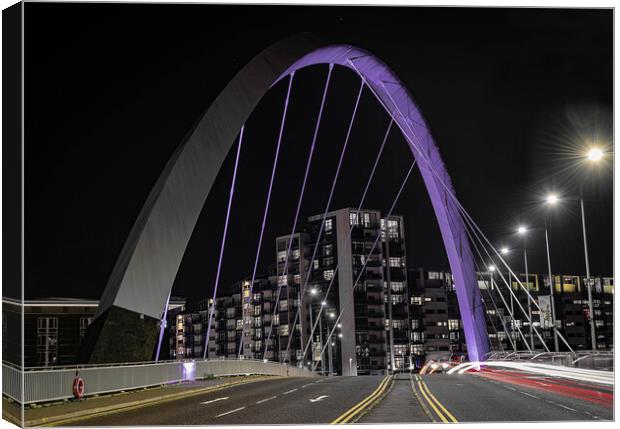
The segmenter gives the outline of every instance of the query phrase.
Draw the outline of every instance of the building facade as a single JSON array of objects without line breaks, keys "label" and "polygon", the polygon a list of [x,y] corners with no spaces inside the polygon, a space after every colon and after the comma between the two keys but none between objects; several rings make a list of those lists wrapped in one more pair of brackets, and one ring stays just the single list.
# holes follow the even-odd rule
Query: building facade
[{"label": "building facade", "polygon": [[[2,306],[3,324],[2,348],[3,360],[21,367],[23,354],[23,366],[28,367],[43,367],[73,365],[77,363],[77,355],[88,326],[93,320],[99,304],[98,300],[89,300],[66,298],[52,298],[22,301],[9,298],[3,298]],[[171,298],[168,309],[177,309],[181,312],[185,301],[177,298]],[[22,317],[23,317],[24,343],[22,349],[21,336]]]}]

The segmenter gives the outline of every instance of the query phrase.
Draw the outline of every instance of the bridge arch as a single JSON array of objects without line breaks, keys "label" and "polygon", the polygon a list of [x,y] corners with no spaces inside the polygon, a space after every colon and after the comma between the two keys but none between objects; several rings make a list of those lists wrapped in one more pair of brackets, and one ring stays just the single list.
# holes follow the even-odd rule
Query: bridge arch
[{"label": "bridge arch", "polygon": [[[334,64],[350,68],[363,79],[403,133],[416,160],[434,209],[454,279],[470,360],[482,360],[489,347],[485,321],[472,253],[466,231],[456,203],[452,198],[453,187],[432,136],[419,110],[409,92],[390,68],[378,58],[365,50],[350,45],[332,44],[303,33],[275,43],[253,58],[228,84],[214,101],[185,141],[181,143],[165,167],[145,203],[119,256],[103,293],[95,319],[89,328],[81,353],[81,359],[91,363],[150,360],[155,346],[159,321],[196,222],[218,173],[241,128],[266,92],[279,81],[298,69],[317,64]],[[119,330],[126,333],[119,339]]]}]

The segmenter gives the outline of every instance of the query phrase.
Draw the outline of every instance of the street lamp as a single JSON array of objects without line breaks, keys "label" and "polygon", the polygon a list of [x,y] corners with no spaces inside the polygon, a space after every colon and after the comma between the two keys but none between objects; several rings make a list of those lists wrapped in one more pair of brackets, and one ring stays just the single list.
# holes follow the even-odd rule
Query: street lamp
[{"label": "street lamp", "polygon": [[547,204],[551,205],[555,205],[559,201],[559,197],[555,194],[549,194],[546,198],[546,200]]},{"label": "street lamp", "polygon": [[319,291],[315,288],[312,288],[310,291],[311,295],[316,295],[318,292]]},{"label": "street lamp", "polygon": [[[549,243],[548,232],[547,211],[545,214],[545,237],[547,257],[549,277],[550,286],[551,306],[551,312],[553,328],[554,338],[554,348],[555,352],[559,352],[559,347],[557,331],[556,318],[555,312],[554,291],[554,279],[552,275],[550,259]],[[555,194],[549,194],[546,199],[548,206],[554,206],[559,201],[559,197]]]},{"label": "street lamp", "polygon": [[[515,323],[514,314],[513,297],[513,293],[511,292],[509,296],[510,300],[511,325],[511,335],[513,346],[517,347],[516,346],[514,331]],[[512,275],[510,269],[508,269],[508,287],[512,290]],[[504,246],[500,248],[500,254],[506,255],[510,252],[509,248]],[[516,347],[515,349],[516,352]]]},{"label": "street lamp", "polygon": [[[589,260],[588,255],[587,238],[585,222],[585,213],[582,186],[581,183],[579,187],[580,193],[580,202],[582,225],[584,246],[584,250],[586,270],[586,278],[588,297],[588,302],[591,337],[591,346],[593,351],[597,350],[595,324],[592,297],[592,284],[590,276]],[[588,151],[586,156],[589,161],[596,163],[602,159],[604,155],[603,151],[600,148],[594,147]]]},{"label": "street lamp", "polygon": [[599,161],[603,158],[604,154],[602,150],[600,148],[594,147],[587,152],[586,156],[589,161],[593,161],[595,162]]},{"label": "street lamp", "polygon": [[530,339],[530,346],[533,351],[534,349],[534,344],[533,323],[531,305],[531,300],[529,296],[530,293],[529,280],[528,263],[526,245],[526,236],[528,231],[527,227],[522,225],[517,228],[517,233],[523,237],[523,247],[524,263],[526,283],[526,288],[528,295],[527,303],[528,305],[529,329]]}]

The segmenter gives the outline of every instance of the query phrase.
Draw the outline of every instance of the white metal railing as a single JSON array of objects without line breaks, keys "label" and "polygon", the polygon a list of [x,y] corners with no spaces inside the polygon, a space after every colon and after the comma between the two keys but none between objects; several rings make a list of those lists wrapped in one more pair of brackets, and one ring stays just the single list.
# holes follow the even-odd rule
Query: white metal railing
[{"label": "white metal railing", "polygon": [[12,399],[18,402],[21,402],[22,390],[22,373],[19,368],[12,365],[3,363],[2,368],[2,375],[3,393]]},{"label": "white metal railing", "polygon": [[573,368],[592,369],[607,371],[613,371],[613,361],[614,355],[613,351],[608,350],[598,351],[582,350],[584,351],[566,352],[527,351],[507,352],[489,352],[486,360],[493,361],[493,360],[508,361],[525,361],[549,364],[553,365]]},{"label": "white metal railing", "polygon": [[64,399],[73,397],[72,386],[77,373],[84,380],[85,396],[180,382],[204,378],[210,376],[247,375],[254,374],[261,375],[294,376],[308,377],[314,374],[306,368],[293,367],[275,362],[246,359],[236,360],[219,360],[171,361],[147,363],[92,366],[81,366],[54,368],[26,368],[24,372],[3,361],[3,394],[18,402],[22,403],[21,378],[23,374],[23,404],[36,403]]}]

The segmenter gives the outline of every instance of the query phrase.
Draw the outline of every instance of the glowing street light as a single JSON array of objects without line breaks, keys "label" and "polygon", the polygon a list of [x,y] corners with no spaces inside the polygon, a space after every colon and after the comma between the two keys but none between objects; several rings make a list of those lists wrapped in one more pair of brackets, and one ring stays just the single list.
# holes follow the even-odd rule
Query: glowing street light
[{"label": "glowing street light", "polygon": [[311,295],[316,295],[318,292],[316,288],[312,288],[310,291]]},{"label": "glowing street light", "polygon": [[587,159],[590,161],[596,162],[601,160],[604,155],[603,151],[600,148],[594,147],[587,152]]},{"label": "glowing street light", "polygon": [[496,269],[495,265],[491,265],[488,267],[489,271],[494,272]]},{"label": "glowing street light", "polygon": [[505,255],[505,254],[509,253],[509,249],[507,247],[503,247],[500,249],[500,253]]},{"label": "glowing street light", "polygon": [[559,197],[555,194],[549,194],[546,199],[546,202],[550,205],[554,205],[559,201]]},{"label": "glowing street light", "polygon": [[527,228],[524,226],[519,226],[517,229],[517,233],[521,235],[523,235],[527,233]]},{"label": "glowing street light", "polygon": [[326,306],[327,304],[327,302],[326,301],[322,301],[321,304],[321,306]]}]

